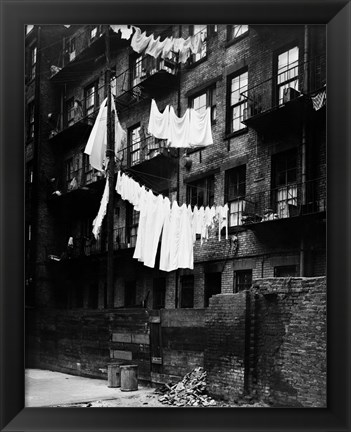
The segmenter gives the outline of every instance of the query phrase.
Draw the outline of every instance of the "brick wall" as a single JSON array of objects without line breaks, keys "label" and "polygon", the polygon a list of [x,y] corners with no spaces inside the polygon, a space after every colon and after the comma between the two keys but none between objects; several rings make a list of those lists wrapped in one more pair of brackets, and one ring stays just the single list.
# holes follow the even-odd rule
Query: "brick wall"
[{"label": "brick wall", "polygon": [[245,358],[246,304],[246,292],[241,292],[236,294],[223,294],[215,296],[210,299],[210,306],[206,310],[206,320],[207,344],[204,355],[204,366],[208,375],[208,390],[211,394],[226,400],[232,401],[242,395],[244,391],[245,375]]},{"label": "brick wall", "polygon": [[326,407],[326,280],[324,276],[320,278],[297,278],[287,279],[281,278],[259,279],[254,282],[252,293],[255,297],[256,331],[255,340],[250,343],[256,347],[257,353],[256,364],[257,380],[256,387],[261,397],[277,405],[290,406],[319,407]]}]

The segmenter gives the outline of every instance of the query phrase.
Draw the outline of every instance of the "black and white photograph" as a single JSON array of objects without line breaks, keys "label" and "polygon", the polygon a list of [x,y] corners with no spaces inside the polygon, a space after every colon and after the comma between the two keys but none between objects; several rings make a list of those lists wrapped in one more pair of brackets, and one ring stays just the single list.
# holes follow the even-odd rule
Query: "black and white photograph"
[{"label": "black and white photograph", "polygon": [[23,34],[25,50],[25,146],[25,407],[94,408],[327,408],[327,30],[324,24],[118,24],[26,24]]}]

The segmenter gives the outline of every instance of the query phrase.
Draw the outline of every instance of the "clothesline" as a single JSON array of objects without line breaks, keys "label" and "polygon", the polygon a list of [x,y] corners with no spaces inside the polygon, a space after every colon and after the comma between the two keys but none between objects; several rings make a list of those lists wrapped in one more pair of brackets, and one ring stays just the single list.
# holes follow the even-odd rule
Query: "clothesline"
[{"label": "clothesline", "polygon": [[205,41],[205,37],[202,37],[206,26],[199,31],[185,39],[181,37],[177,38],[171,37],[166,37],[162,42],[160,34],[155,40],[154,34],[146,35],[146,30],[142,33],[140,28],[135,26],[119,25],[111,25],[112,30],[117,33],[121,31],[121,38],[129,40],[131,37],[131,46],[134,51],[138,53],[144,52],[149,55],[155,58],[160,57],[164,59],[170,58],[172,52],[178,53],[178,61],[184,64],[191,55],[201,53],[203,45]]}]

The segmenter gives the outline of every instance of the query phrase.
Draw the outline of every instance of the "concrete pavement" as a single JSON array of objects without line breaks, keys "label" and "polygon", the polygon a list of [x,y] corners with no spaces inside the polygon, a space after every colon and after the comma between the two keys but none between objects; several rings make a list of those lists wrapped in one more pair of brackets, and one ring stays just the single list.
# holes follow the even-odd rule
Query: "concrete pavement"
[{"label": "concrete pavement", "polygon": [[114,405],[122,407],[127,406],[133,407],[145,405],[145,400],[147,400],[149,406],[163,406],[158,401],[153,388],[141,386],[139,383],[138,390],[130,392],[121,392],[120,388],[111,388],[107,387],[107,380],[95,379],[88,378],[70,375],[58,372],[36,369],[27,369],[25,375],[25,407],[47,407],[65,404],[71,404],[85,402],[108,400],[114,401]]}]

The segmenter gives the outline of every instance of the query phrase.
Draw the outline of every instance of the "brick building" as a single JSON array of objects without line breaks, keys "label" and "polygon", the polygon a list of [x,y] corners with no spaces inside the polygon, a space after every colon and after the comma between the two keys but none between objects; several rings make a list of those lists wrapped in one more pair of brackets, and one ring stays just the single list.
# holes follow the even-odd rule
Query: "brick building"
[{"label": "brick building", "polygon": [[[107,361],[138,361],[142,378],[161,381],[163,376],[178,376],[204,361],[205,318],[213,295],[237,293],[249,289],[255,279],[321,277],[326,273],[326,131],[325,106],[314,106],[312,98],[326,93],[325,26],[193,25],[138,26],[149,34],[162,37],[186,37],[202,32],[203,44],[201,53],[190,56],[186,63],[179,63],[178,52],[165,61],[133,52],[128,40],[101,25],[73,26],[44,26],[29,27],[26,36],[26,302],[28,309],[28,363],[95,376],[104,375]],[[137,234],[139,213],[116,193],[114,223],[114,293],[107,293],[107,232],[105,224],[97,242],[92,237],[91,226],[98,210],[106,178],[92,169],[84,149],[100,105],[107,94],[105,45],[106,31],[109,31],[112,71],[111,87],[122,127],[127,131],[127,143],[117,163],[139,183],[178,202],[202,205],[229,205],[229,238],[218,239],[218,227],[214,227],[207,242],[196,241],[194,248],[194,270],[159,271],[157,262],[153,270],[132,258]],[[214,145],[196,149],[170,149],[147,132],[151,98],[156,100],[159,110],[171,104],[180,117],[188,107],[199,110],[210,106]],[[73,236],[73,248],[67,258],[67,241]],[[179,321],[193,330],[185,336]],[[177,312],[178,324],[171,323],[171,311]]]}]

